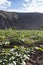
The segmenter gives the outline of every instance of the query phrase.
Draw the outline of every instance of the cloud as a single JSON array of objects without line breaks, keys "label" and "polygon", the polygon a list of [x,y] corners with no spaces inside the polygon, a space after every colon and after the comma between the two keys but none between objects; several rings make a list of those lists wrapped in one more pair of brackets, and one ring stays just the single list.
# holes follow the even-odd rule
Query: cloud
[{"label": "cloud", "polygon": [[13,12],[22,12],[22,11],[15,9],[9,9],[6,11]]},{"label": "cloud", "polygon": [[[43,0],[23,0],[22,5],[22,7],[18,6],[21,8],[15,8],[17,9],[13,8],[8,10],[7,11],[20,12],[39,12],[43,13]],[[4,0],[6,1],[8,0]],[[10,3],[10,2],[9,1],[9,3]],[[16,5],[15,4],[15,6],[16,6]]]},{"label": "cloud", "polygon": [[27,2],[30,0],[25,0]]},{"label": "cloud", "polygon": [[11,3],[10,1],[6,0],[0,0],[0,9],[5,9],[9,7],[10,7]]},{"label": "cloud", "polygon": [[22,9],[19,10],[22,12],[43,12],[43,0],[25,0],[26,2],[27,3],[22,3],[23,6]]}]

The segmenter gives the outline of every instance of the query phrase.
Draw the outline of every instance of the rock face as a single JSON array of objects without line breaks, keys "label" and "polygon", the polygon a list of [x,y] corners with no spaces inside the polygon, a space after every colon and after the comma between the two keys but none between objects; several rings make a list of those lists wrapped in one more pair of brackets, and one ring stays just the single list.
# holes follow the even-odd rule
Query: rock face
[{"label": "rock face", "polygon": [[43,28],[43,13],[23,13],[11,12],[4,11],[0,11],[0,29],[12,28],[21,29],[22,30],[23,29],[27,30],[28,29],[39,29]]}]

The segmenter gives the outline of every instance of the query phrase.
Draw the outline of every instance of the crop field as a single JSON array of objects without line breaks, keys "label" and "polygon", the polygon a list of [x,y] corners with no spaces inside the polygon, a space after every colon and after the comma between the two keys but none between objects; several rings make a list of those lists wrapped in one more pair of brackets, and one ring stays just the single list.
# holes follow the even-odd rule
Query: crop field
[{"label": "crop field", "polygon": [[[7,44],[7,43],[10,44],[11,42],[18,42],[18,45],[20,42],[21,44],[33,44],[34,43],[35,44],[35,43],[40,43],[43,44],[43,31],[40,31],[40,30],[12,30],[12,29],[8,29],[8,30],[0,30],[0,44],[4,43],[3,44]],[[14,44],[14,43],[11,43]],[[16,44],[16,43],[15,44]]]},{"label": "crop field", "polygon": [[0,65],[43,65],[43,31],[41,30],[16,30],[8,29],[6,30],[0,30]]}]

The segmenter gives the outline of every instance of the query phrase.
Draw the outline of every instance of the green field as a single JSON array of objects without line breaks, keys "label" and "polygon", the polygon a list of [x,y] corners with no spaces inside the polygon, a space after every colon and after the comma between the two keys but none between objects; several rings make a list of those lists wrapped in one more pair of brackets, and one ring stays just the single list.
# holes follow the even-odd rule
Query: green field
[{"label": "green field", "polygon": [[[38,60],[42,58],[42,61],[43,61],[43,31],[40,30],[12,30],[12,29],[7,29],[7,30],[0,30],[0,65],[32,65],[32,63],[35,65],[38,65],[38,64],[41,65],[41,63],[42,63],[42,65],[43,65],[43,63],[41,62],[41,60]],[[14,46],[11,48],[12,45]],[[30,63],[30,64],[27,64],[27,63]],[[9,48],[9,46],[11,47]],[[35,61],[36,63],[34,63]],[[33,60],[33,61],[30,61]],[[20,46],[20,45],[22,45]],[[35,58],[33,59],[33,58]],[[32,59],[30,60],[30,59]],[[36,61],[37,60],[37,61]],[[32,62],[32,63],[31,62]],[[40,63],[39,63],[40,62]]]},{"label": "green field", "polygon": [[11,43],[13,42],[14,45],[14,43],[17,44],[15,43],[20,44],[43,44],[43,31],[37,30],[15,30],[10,29],[6,30],[0,30],[0,44],[5,44],[6,46],[7,43],[13,45]]}]

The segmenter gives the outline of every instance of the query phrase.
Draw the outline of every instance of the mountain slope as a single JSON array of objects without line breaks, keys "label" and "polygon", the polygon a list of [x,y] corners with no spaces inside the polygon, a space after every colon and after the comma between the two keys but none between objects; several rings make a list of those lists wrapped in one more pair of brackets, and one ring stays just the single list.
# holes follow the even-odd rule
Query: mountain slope
[{"label": "mountain slope", "polygon": [[21,29],[40,29],[42,26],[43,28],[42,24],[43,26],[43,13],[20,13],[12,12],[0,11],[0,29],[12,28]]},{"label": "mountain slope", "polygon": [[18,17],[19,16],[15,14],[17,13],[12,13],[4,11],[0,11],[0,29],[10,28],[11,27],[15,27],[15,22],[17,21]]}]

